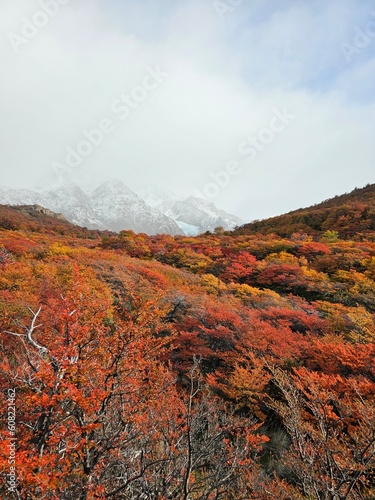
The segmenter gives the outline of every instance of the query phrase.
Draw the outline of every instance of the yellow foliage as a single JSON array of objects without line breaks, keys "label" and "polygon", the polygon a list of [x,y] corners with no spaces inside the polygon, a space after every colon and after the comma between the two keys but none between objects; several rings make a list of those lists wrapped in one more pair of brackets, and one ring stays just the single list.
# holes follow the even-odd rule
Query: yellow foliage
[{"label": "yellow foliage", "polygon": [[362,266],[363,264],[366,268],[367,269],[365,273],[368,278],[375,280],[375,256],[372,256],[370,259],[366,259],[362,261]]},{"label": "yellow foliage", "polygon": [[252,287],[246,284],[241,284],[231,283],[228,287],[233,293],[237,297],[242,300],[246,299],[255,298],[269,298],[278,299],[281,297],[278,293],[271,290],[262,290],[258,288]]},{"label": "yellow foliage", "polygon": [[302,270],[304,275],[309,281],[318,282],[328,282],[329,280],[328,276],[324,273],[315,270],[306,266],[302,266]]},{"label": "yellow foliage", "polygon": [[375,288],[375,284],[373,280],[369,278],[365,275],[352,270],[348,271],[340,270],[336,272],[334,277],[340,282],[348,283],[348,284],[352,285],[349,290],[351,294],[355,295],[357,294],[364,293],[364,294],[373,292]]},{"label": "yellow foliage", "polygon": [[269,255],[264,259],[266,262],[281,263],[285,263],[293,265],[298,265],[300,261],[299,260],[298,258],[287,252],[283,251],[278,253],[273,253]]},{"label": "yellow foliage", "polygon": [[211,274],[204,274],[201,279],[201,284],[204,286],[208,293],[212,294],[216,294],[227,289],[227,286],[218,278]]},{"label": "yellow foliage", "polygon": [[335,242],[339,240],[339,233],[336,231],[331,230],[327,230],[323,235],[321,239],[321,241],[326,242]]},{"label": "yellow foliage", "polygon": [[348,337],[352,342],[359,343],[364,343],[373,342],[375,338],[375,325],[373,317],[364,307],[360,306],[352,310],[348,315],[349,319],[355,324],[355,329],[351,331]]},{"label": "yellow foliage", "polygon": [[51,245],[51,246],[48,252],[48,255],[51,256],[66,255],[70,255],[72,250],[70,247],[61,244],[61,243],[56,242]]}]

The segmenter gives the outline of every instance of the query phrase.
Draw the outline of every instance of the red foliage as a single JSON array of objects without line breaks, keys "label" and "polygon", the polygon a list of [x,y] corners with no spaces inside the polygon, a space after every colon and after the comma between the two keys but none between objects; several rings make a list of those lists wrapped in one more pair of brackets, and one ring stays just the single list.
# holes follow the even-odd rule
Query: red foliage
[{"label": "red foliage", "polygon": [[287,264],[277,264],[271,263],[264,269],[260,271],[256,279],[257,283],[262,286],[273,288],[282,288],[286,290],[292,290],[303,283],[303,273],[300,267]]},{"label": "red foliage", "polygon": [[241,283],[248,283],[251,281],[251,277],[256,267],[257,261],[256,257],[246,252],[242,251],[236,255],[232,256],[227,267],[224,273],[220,277],[225,281],[235,281]]}]

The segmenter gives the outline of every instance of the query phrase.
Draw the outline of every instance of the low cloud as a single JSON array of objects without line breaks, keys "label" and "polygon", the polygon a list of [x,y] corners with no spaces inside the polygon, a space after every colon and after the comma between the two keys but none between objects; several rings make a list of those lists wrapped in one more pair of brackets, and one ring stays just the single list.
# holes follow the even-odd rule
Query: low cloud
[{"label": "low cloud", "polygon": [[[374,92],[368,82],[375,81],[374,43],[369,43],[349,65],[342,53],[342,43],[351,43],[357,26],[366,26],[371,14],[371,2],[342,1],[325,2],[267,1],[243,2],[220,19],[211,2],[147,0],[140,5],[134,1],[70,1],[16,54],[9,40],[9,33],[21,33],[23,16],[31,20],[40,7],[38,2],[4,0],[0,6],[1,54],[3,63],[1,123],[1,184],[30,186],[58,181],[52,164],[65,161],[67,146],[75,147],[83,138],[82,133],[94,129],[105,117],[117,124],[115,129],[69,174],[83,182],[106,177],[119,177],[132,188],[138,188],[145,182],[155,182],[186,195],[203,189],[213,171],[221,171],[233,159],[242,162],[241,172],[216,196],[215,203],[245,219],[261,218],[305,205],[374,180],[375,145],[370,138],[375,117]],[[238,145],[268,125],[274,109],[286,109],[297,117],[282,134],[277,134],[263,153],[250,163],[238,155]],[[119,120],[112,107],[115,100],[127,95],[141,82],[149,67],[159,67],[170,76],[124,120]]]}]

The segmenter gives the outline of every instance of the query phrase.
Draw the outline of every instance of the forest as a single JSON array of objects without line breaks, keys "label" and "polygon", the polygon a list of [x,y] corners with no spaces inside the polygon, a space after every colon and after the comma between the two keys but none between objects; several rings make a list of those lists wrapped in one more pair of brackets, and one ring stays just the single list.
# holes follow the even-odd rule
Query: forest
[{"label": "forest", "polygon": [[220,229],[193,237],[90,231],[28,207],[0,206],[0,331],[1,355],[0,497],[4,499],[41,500],[146,499],[175,500],[291,500],[372,500],[375,494],[375,184],[319,205],[276,218],[246,225],[231,232]]}]

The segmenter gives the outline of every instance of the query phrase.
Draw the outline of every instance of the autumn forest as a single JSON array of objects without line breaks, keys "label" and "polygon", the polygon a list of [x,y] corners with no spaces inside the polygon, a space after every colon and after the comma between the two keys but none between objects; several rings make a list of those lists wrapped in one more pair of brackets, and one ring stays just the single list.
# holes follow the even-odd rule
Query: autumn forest
[{"label": "autumn forest", "polygon": [[0,495],[1,499],[43,500],[147,500],[269,500],[372,500],[375,496],[375,184],[315,206],[271,219],[253,222],[230,232],[221,228],[194,237],[102,232],[81,228],[32,207],[0,206],[0,369],[1,399]]}]

